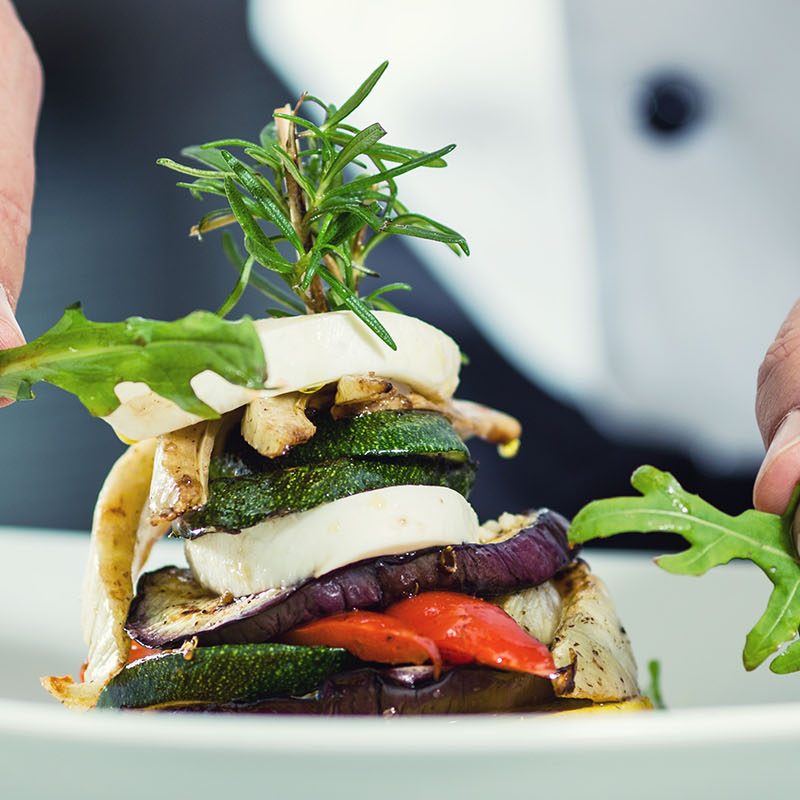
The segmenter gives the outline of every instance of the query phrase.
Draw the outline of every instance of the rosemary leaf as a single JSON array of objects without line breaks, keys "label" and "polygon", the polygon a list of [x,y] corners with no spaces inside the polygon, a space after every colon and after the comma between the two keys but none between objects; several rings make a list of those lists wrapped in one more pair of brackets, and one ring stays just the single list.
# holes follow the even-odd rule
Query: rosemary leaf
[{"label": "rosemary leaf", "polygon": [[244,153],[247,155],[259,164],[268,166],[274,170],[278,169],[280,166],[278,159],[274,157],[273,153],[262,148],[245,148]]},{"label": "rosemary leaf", "polygon": [[469,248],[466,241],[463,236],[454,232],[446,232],[432,228],[428,228],[420,226],[412,225],[395,224],[394,222],[389,222],[384,225],[382,230],[390,234],[398,234],[458,245],[466,255],[469,255]]},{"label": "rosemary leaf", "polygon": [[199,179],[192,182],[177,182],[176,186],[188,189],[193,193],[199,192],[218,195],[225,196],[224,185],[224,180]]},{"label": "rosemary leaf", "polygon": [[341,304],[353,312],[388,346],[393,350],[397,350],[397,346],[389,333],[364,302],[350,288],[346,286],[324,267],[319,265],[318,270],[320,274],[340,298]]},{"label": "rosemary leaf", "polygon": [[262,129],[259,134],[259,140],[263,148],[268,149],[277,142],[276,127],[275,121],[270,120]]},{"label": "rosemary leaf", "polygon": [[359,155],[367,150],[387,133],[380,124],[375,123],[356,135],[345,145],[324,175],[317,189],[317,199],[324,194],[334,178],[340,174],[345,168],[350,163]]},{"label": "rosemary leaf", "polygon": [[[425,151],[399,147],[387,144],[382,143],[371,146],[364,154],[395,163],[402,163],[426,155]],[[335,144],[344,146],[353,138],[351,133],[339,130],[327,132],[327,137]],[[442,168],[448,166],[444,158],[438,158],[424,165],[433,168]]]},{"label": "rosemary leaf", "polygon": [[[253,269],[249,277],[249,284],[270,299],[282,305],[291,313],[302,314],[305,310],[303,305],[297,298],[275,286]],[[230,233],[226,231],[223,233],[222,244],[224,254],[237,272],[241,272],[244,265],[245,259],[239,251]]]},{"label": "rosemary leaf", "polygon": [[334,212],[337,216],[337,221],[333,230],[327,239],[337,245],[350,238],[366,225],[374,231],[381,230],[382,221],[370,208],[359,203],[326,203],[319,209],[313,212],[310,217],[310,222],[323,214]]},{"label": "rosemary leaf", "polygon": [[212,167],[219,170],[223,173],[227,171],[227,166],[218,151],[195,145],[186,147],[181,150],[181,155]]},{"label": "rosemary leaf", "polygon": [[238,138],[227,138],[205,143],[199,147],[205,151],[211,149],[227,148],[231,147],[250,148],[256,148],[260,147],[256,143],[246,140]]},{"label": "rosemary leaf", "polygon": [[377,298],[370,302],[376,309],[390,312],[395,313],[402,313],[402,311],[396,306],[383,298]]},{"label": "rosemary leaf", "polygon": [[[310,131],[321,144],[321,150],[326,162],[334,159],[335,155],[331,140],[319,127],[309,120],[296,115],[279,112],[275,112],[274,117],[287,120],[292,122],[296,125],[305,128]],[[309,151],[304,151],[305,156],[311,155]]]},{"label": "rosemary leaf", "polygon": [[191,230],[190,235],[202,238],[202,235],[211,231],[237,222],[235,215],[232,213],[229,207],[226,208],[213,210],[205,214]]},{"label": "rosemary leaf", "polygon": [[301,174],[293,160],[283,149],[276,145],[272,151],[277,157],[281,166],[288,171],[308,197],[313,197],[316,191],[315,187],[310,183],[305,176]]},{"label": "rosemary leaf", "polygon": [[363,274],[369,277],[376,278],[381,278],[380,273],[371,269],[367,267],[363,264],[358,264],[354,262],[353,265],[354,270]]},{"label": "rosemary leaf", "polygon": [[[278,312],[336,309],[350,309],[391,348],[396,345],[370,309],[397,310],[385,297],[388,292],[409,289],[406,283],[392,283],[359,297],[359,281],[366,277],[381,277],[364,263],[375,247],[393,234],[438,241],[458,253],[469,253],[467,242],[458,232],[431,218],[408,209],[398,198],[398,177],[421,167],[443,168],[454,144],[429,153],[384,142],[385,130],[378,122],[361,129],[347,120],[372,91],[388,65],[383,62],[340,107],[305,93],[295,105],[287,104],[273,112],[273,119],[261,129],[256,142],[242,137],[223,138],[184,149],[183,154],[209,168],[200,170],[163,158],[159,163],[196,179],[178,183],[199,199],[206,195],[225,196],[230,209],[218,208],[204,215],[192,231],[197,237],[236,221],[243,232],[245,249],[251,260],[249,269],[227,232],[223,236],[223,249],[240,276],[235,288],[221,308],[227,310],[248,283],[276,303]],[[323,120],[318,123],[299,113],[304,102],[316,105],[323,110]],[[277,273],[291,291],[279,289],[255,267]],[[295,250],[291,260],[276,245],[283,240]],[[235,158],[229,148],[241,148],[243,155]]]},{"label": "rosemary leaf", "polygon": [[369,214],[366,209],[358,206],[354,206],[346,213],[339,216],[336,223],[335,228],[330,237],[331,244],[335,245],[339,245],[347,241],[357,234],[365,224],[369,225],[373,230],[380,225],[380,220],[373,215]]},{"label": "rosemary leaf", "polygon": [[308,262],[301,285],[302,291],[308,291],[312,281],[317,273],[323,249],[326,243],[326,238],[332,219],[332,215],[328,214],[323,221],[316,239],[308,258]]},{"label": "rosemary leaf", "polygon": [[272,115],[277,119],[284,119],[291,122],[300,127],[306,128],[315,134],[319,139],[327,138],[325,133],[313,122],[303,117],[294,114],[277,111]]},{"label": "rosemary leaf", "polygon": [[406,211],[401,211],[392,221],[393,223],[408,224],[422,223],[435,229],[462,238],[458,232],[451,228],[427,216],[417,213],[410,213]]},{"label": "rosemary leaf", "polygon": [[347,287],[354,291],[356,290],[357,281],[354,272],[354,267],[351,256],[347,248],[328,245],[328,251],[339,259],[344,269],[344,282]]},{"label": "rosemary leaf", "polygon": [[269,186],[271,191],[266,190],[264,186],[258,179],[245,165],[226,150],[222,150],[221,153],[225,161],[241,183],[249,192],[253,198],[263,209],[265,217],[274,223],[300,254],[304,251],[303,245],[288,216],[275,200],[274,187]]},{"label": "rosemary leaf", "polygon": [[244,263],[240,272],[239,277],[232,290],[217,312],[218,317],[224,318],[230,313],[238,302],[245,289],[248,284],[254,261],[254,257],[250,256]]},{"label": "rosemary leaf", "polygon": [[388,170],[384,170],[374,175],[360,177],[331,192],[329,196],[351,196],[356,197],[360,191],[367,190],[377,183],[386,182],[418,167],[423,166],[451,152],[455,147],[454,143],[436,151],[405,162]]},{"label": "rosemary leaf", "polygon": [[270,317],[275,318],[283,318],[287,317],[294,316],[291,312],[288,312],[281,309],[273,308],[265,308],[265,314]]},{"label": "rosemary leaf", "polygon": [[259,162],[271,165],[277,165],[277,160],[271,155],[271,151],[255,143],[241,139],[222,139],[214,142],[206,143],[200,146],[201,150],[210,150],[218,155],[219,159],[223,165],[223,169],[228,170],[229,167],[222,151],[215,148],[234,147],[239,147],[247,154]]},{"label": "rosemary leaf", "polygon": [[249,211],[243,197],[229,177],[225,182],[225,190],[230,206],[246,236],[246,246],[249,252],[261,263],[266,267],[274,269],[280,273],[288,275],[292,273],[292,266],[280,254],[274,244],[259,226]]},{"label": "rosemary leaf", "polygon": [[412,289],[411,285],[401,282],[397,282],[388,284],[378,288],[364,298],[366,303],[373,303],[380,295],[393,291],[411,291]]},{"label": "rosemary leaf", "polygon": [[336,126],[352,113],[366,98],[369,95],[388,66],[389,62],[385,60],[381,65],[374,70],[370,75],[350,97],[334,112],[329,114],[322,126],[323,130],[328,130]]},{"label": "rosemary leaf", "polygon": [[[204,170],[186,166],[167,158],[159,158],[156,163],[160,166],[163,166],[180,173],[202,178],[216,178],[221,176],[220,172],[216,170]],[[222,173],[223,177],[226,173]]]}]

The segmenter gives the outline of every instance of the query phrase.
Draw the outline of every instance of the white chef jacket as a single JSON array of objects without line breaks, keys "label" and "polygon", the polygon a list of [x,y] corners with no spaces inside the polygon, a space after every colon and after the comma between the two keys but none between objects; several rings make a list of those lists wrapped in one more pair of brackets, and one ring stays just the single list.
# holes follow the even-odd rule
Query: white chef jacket
[{"label": "white chef jacket", "polygon": [[[580,407],[596,425],[618,437],[667,441],[686,448],[699,459],[729,470],[748,465],[762,452],[752,412],[757,367],[781,320],[800,291],[800,108],[795,87],[800,70],[800,3],[784,0],[671,0],[665,3],[636,0],[496,0],[476,3],[465,0],[337,0],[250,1],[250,23],[256,47],[297,95],[302,89],[340,103],[382,59],[392,62],[379,88],[353,116],[362,125],[380,121],[397,144],[432,149],[456,141],[448,169],[419,171],[404,179],[401,192],[410,207],[438,218],[467,235],[473,256],[459,261],[443,247],[412,241],[426,263],[446,280],[482,331],[517,368],[564,400]],[[652,88],[676,77],[691,88],[696,105],[692,123],[674,135],[662,135],[647,121]]]}]

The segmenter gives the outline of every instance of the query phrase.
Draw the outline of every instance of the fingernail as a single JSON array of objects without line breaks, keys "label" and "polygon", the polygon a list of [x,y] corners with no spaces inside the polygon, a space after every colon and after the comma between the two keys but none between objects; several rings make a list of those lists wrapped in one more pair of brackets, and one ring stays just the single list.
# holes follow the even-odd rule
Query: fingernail
[{"label": "fingernail", "polygon": [[757,507],[777,513],[783,513],[789,500],[789,496],[800,474],[794,474],[797,460],[796,453],[787,458],[788,453],[800,447],[800,409],[795,409],[786,416],[776,431],[765,455],[754,484],[754,496]]},{"label": "fingernail", "polygon": [[15,347],[25,343],[25,339],[21,329],[17,321],[5,291],[0,284],[0,349]]},{"label": "fingernail", "polygon": [[782,454],[787,449],[800,443],[800,409],[796,409],[789,412],[777,429],[770,444],[765,456],[765,462],[770,461]]}]

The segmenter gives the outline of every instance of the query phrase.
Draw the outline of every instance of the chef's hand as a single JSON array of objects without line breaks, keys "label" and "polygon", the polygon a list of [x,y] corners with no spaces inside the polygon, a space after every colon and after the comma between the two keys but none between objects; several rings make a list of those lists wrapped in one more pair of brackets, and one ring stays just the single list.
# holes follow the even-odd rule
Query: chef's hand
[{"label": "chef's hand", "polygon": [[[795,487],[800,481],[800,300],[792,309],[767,353],[759,371],[756,404],[756,417],[767,451],[754,485],[754,506],[761,510],[779,514],[784,513]],[[800,531],[800,514],[797,514],[794,527],[796,544]]]},{"label": "chef's hand", "polygon": [[23,279],[26,248],[30,225],[34,178],[34,141],[42,88],[42,71],[37,55],[9,0],[0,0],[0,349],[17,346],[25,342],[14,314]]}]

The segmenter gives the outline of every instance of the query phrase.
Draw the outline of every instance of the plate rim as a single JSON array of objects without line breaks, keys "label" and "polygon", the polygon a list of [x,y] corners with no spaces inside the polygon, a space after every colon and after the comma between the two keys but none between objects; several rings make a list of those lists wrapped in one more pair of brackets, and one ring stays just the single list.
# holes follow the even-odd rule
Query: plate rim
[{"label": "plate rim", "polygon": [[[750,706],[711,707],[647,712],[610,712],[559,716],[532,714],[442,716],[419,718],[342,718],[237,716],[105,711],[72,712],[61,707],[16,700],[0,700],[0,735],[79,740],[87,744],[113,741],[123,746],[172,747],[179,741],[182,748],[284,753],[322,750],[329,753],[392,753],[424,750],[431,755],[457,751],[476,754],[501,750],[506,754],[627,748],[634,749],[714,748],[728,744],[800,741],[800,703],[766,704]],[[523,727],[527,734],[546,730],[547,736],[519,735]]]}]

